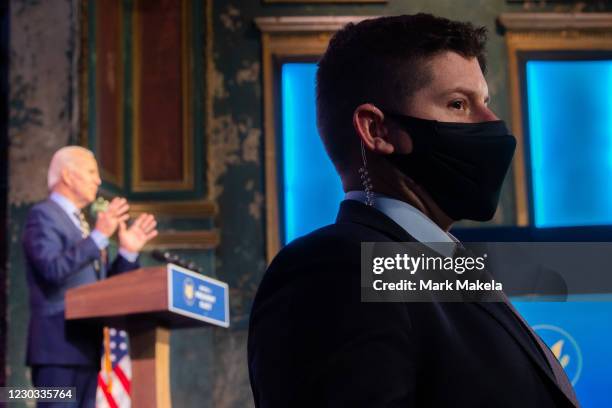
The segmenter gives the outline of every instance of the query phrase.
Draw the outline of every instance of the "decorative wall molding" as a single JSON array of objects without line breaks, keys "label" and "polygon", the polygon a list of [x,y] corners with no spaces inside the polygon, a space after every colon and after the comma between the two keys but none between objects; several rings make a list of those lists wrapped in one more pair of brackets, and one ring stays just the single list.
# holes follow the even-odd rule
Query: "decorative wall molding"
[{"label": "decorative wall molding", "polygon": [[280,33],[303,32],[315,33],[318,32],[334,32],[338,30],[348,23],[356,23],[366,19],[376,18],[378,16],[282,16],[278,17],[260,17],[255,19],[256,25],[262,33]]},{"label": "decorative wall molding", "polygon": [[280,193],[278,183],[278,164],[280,160],[277,142],[277,134],[280,128],[277,110],[279,101],[277,92],[280,79],[279,68],[283,61],[317,61],[324,52],[333,33],[348,23],[362,21],[365,17],[359,16],[310,16],[306,17],[263,17],[255,19],[255,23],[262,33],[262,51],[264,118],[265,199],[266,223],[266,256],[269,263],[282,247],[281,236],[281,222]]},{"label": "decorative wall molding", "polygon": [[[205,142],[204,113],[200,106],[206,92],[203,74],[205,60],[201,52],[204,27],[200,18],[194,17],[203,13],[201,2],[190,0],[150,4],[144,0],[109,0],[109,7],[103,7],[94,0],[79,0],[81,12],[80,121],[82,125],[80,142],[94,151],[99,162],[104,189],[127,196],[131,200],[161,200],[181,197],[187,200],[199,199],[205,195],[205,180],[201,176],[206,165],[204,144]],[[150,40],[158,37],[157,25],[164,20],[172,29],[166,32],[176,37],[169,46]],[[171,73],[160,86],[150,86],[158,82],[157,76],[165,70]],[[147,68],[151,61],[162,61],[167,66],[158,66],[154,69]],[[167,110],[169,106],[181,108]]]},{"label": "decorative wall molding", "polygon": [[504,29],[511,31],[557,30],[604,30],[609,31],[612,27],[612,13],[559,13],[549,12],[537,13],[503,13],[499,16],[498,21],[499,25]]},{"label": "decorative wall molding", "polygon": [[278,185],[279,175],[278,164],[280,160],[279,148],[277,138],[280,127],[278,115],[279,97],[278,93],[280,77],[279,69],[284,61],[293,61],[316,62],[325,51],[332,35],[348,23],[357,23],[366,19],[376,18],[379,16],[294,16],[260,17],[255,19],[255,23],[261,32],[262,44],[262,66],[264,110],[264,147],[265,169],[265,203],[266,225],[266,256],[269,263],[282,247],[281,231],[282,227],[281,192]]},{"label": "decorative wall molding", "polygon": [[[195,100],[191,90],[197,88],[195,81],[194,37],[198,32],[194,27],[191,15],[195,9],[191,0],[173,3],[171,12],[178,12],[180,21],[178,26],[166,26],[165,37],[176,36],[178,44],[161,46],[143,37],[147,30],[158,32],[152,25],[156,21],[151,9],[159,12],[164,9],[159,6],[152,7],[146,0],[133,0],[131,16],[131,62],[132,66],[131,89],[132,113],[132,158],[131,191],[136,192],[148,192],[189,191],[194,189],[195,169],[193,150],[195,146],[194,138],[195,134],[193,113]],[[169,83],[169,87],[146,85],[145,79],[149,70],[159,75],[164,72],[173,72],[176,58],[180,61],[180,74],[178,78],[172,76],[166,77],[164,82]],[[176,134],[173,133],[173,121],[165,115],[175,104],[166,100],[173,101],[174,96],[182,101],[178,112]],[[158,128],[168,126],[165,132],[158,133],[155,128],[148,128],[147,122],[151,122],[152,116],[162,116],[162,121],[153,120]],[[147,146],[154,155],[166,154],[161,162],[154,162],[146,154]],[[151,108],[160,105],[164,107],[157,115],[151,115]],[[148,105],[149,117],[141,116],[145,113],[140,109],[143,105]],[[180,172],[167,179],[168,170]],[[173,145],[181,146],[178,152],[167,148]],[[174,58],[165,58],[169,50],[175,53]],[[163,93],[151,93],[151,89],[164,89]],[[168,167],[168,162],[177,163]],[[171,23],[171,17],[164,17]],[[142,12],[148,8],[149,12]]]},{"label": "decorative wall molding", "polygon": [[612,13],[502,13],[498,19],[498,24],[506,31],[505,35],[508,55],[509,86],[512,117],[512,125],[513,133],[517,139],[517,146],[513,163],[517,225],[525,226],[530,224],[529,204],[527,178],[527,168],[525,134],[523,112],[523,98],[520,77],[520,69],[519,54],[527,52],[543,52],[612,50]]},{"label": "decorative wall molding", "polygon": [[164,231],[159,233],[158,236],[151,241],[145,246],[145,250],[161,249],[178,250],[190,249],[207,250],[216,248],[220,242],[220,235],[218,230],[214,229],[212,230],[200,230],[180,231],[176,230],[172,231]]},{"label": "decorative wall molding", "polygon": [[263,0],[264,3],[290,4],[369,4],[384,4],[388,2],[388,0]]},{"label": "decorative wall molding", "polygon": [[216,204],[212,202],[203,200],[196,200],[192,201],[166,201],[144,202],[130,202],[130,213],[132,217],[142,213],[151,213],[157,217],[186,218],[200,218],[207,219],[215,216],[218,212],[218,208]]}]

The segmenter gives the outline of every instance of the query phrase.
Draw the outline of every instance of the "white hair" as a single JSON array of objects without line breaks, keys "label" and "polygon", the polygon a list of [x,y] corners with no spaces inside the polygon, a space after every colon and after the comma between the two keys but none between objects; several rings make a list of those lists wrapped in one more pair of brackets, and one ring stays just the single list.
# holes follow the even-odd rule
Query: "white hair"
[{"label": "white hair", "polygon": [[93,157],[93,153],[89,150],[80,146],[67,146],[62,148],[61,148],[55,152],[50,163],[47,176],[47,182],[49,191],[51,191],[60,180],[62,171],[65,167],[73,167],[79,160],[79,154],[87,154]]}]

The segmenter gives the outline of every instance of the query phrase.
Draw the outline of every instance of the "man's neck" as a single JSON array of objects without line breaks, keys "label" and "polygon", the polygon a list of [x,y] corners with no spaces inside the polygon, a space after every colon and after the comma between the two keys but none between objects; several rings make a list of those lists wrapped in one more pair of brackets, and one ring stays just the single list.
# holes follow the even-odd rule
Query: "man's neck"
[{"label": "man's neck", "polygon": [[51,193],[57,193],[61,195],[72,203],[76,208],[80,210],[86,206],[82,201],[78,199],[74,193],[66,186],[61,183],[52,189]]},{"label": "man's neck", "polygon": [[427,192],[417,185],[411,187],[403,183],[396,194],[390,196],[399,200],[406,202],[419,210],[435,223],[441,229],[446,232],[449,231],[454,221],[443,212]]},{"label": "man's neck", "polygon": [[[430,195],[419,186],[410,182],[402,177],[391,177],[382,179],[376,178],[372,179],[373,188],[373,192],[383,194],[387,196],[407,203],[416,208],[430,219],[440,228],[445,232],[449,231],[454,221],[443,212],[432,199]],[[345,192],[353,190],[363,190],[363,187],[358,179],[356,180],[348,180],[344,185]]]}]

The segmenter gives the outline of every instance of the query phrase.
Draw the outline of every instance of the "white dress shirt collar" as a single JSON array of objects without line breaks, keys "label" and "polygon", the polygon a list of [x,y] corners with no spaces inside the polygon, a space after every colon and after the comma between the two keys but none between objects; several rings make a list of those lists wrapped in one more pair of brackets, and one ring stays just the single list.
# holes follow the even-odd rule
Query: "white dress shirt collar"
[{"label": "white dress shirt collar", "polygon": [[[460,242],[451,234],[443,230],[429,218],[415,207],[403,201],[392,198],[376,192],[373,197],[373,207],[385,214],[395,222],[418,241],[425,244],[430,243],[456,243]],[[345,199],[356,200],[365,203],[366,199],[364,191],[350,191],[345,194]],[[439,249],[439,247],[431,249]]]}]

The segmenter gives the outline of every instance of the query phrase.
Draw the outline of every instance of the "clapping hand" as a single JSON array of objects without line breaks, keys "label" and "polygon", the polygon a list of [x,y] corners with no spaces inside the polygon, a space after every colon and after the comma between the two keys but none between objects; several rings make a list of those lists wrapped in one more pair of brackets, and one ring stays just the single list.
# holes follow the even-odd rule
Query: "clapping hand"
[{"label": "clapping hand", "polygon": [[125,223],[129,217],[128,210],[129,212],[129,206],[125,198],[116,197],[111,201],[106,210],[97,214],[97,218],[95,228],[97,230],[107,237],[111,237],[117,229],[121,222]]},{"label": "clapping hand", "polygon": [[145,244],[156,236],[157,236],[158,232],[156,228],[157,223],[153,215],[149,214],[141,214],[128,228],[124,219],[119,224],[119,244],[121,248],[131,252],[139,252]]}]

